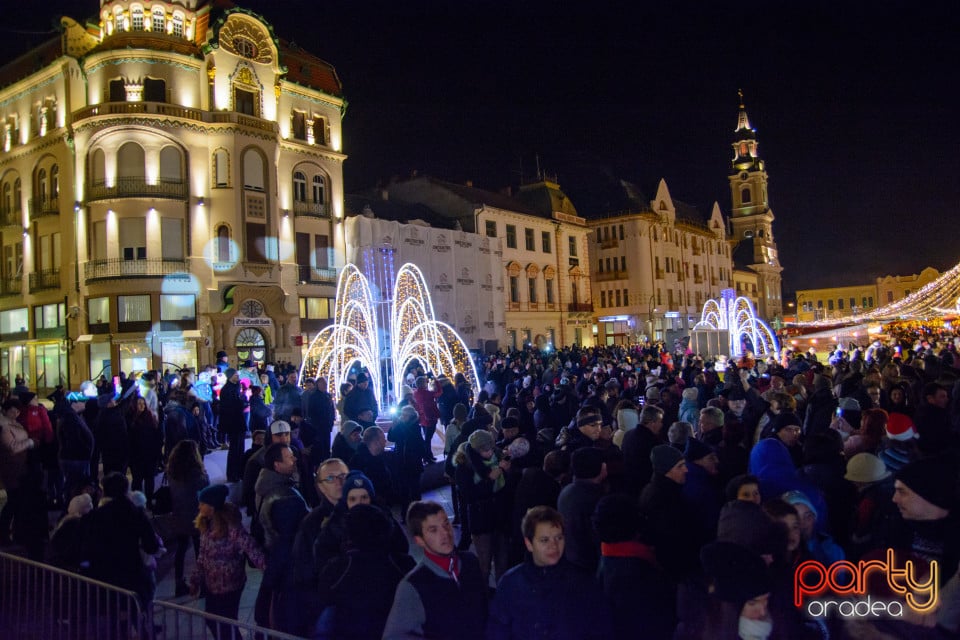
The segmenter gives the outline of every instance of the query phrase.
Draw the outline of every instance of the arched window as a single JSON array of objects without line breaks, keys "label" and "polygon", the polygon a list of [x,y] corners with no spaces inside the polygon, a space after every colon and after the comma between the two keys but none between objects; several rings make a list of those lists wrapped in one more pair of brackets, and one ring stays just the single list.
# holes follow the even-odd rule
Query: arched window
[{"label": "arched window", "polygon": [[12,189],[11,184],[8,182],[3,184],[2,191],[2,207],[3,205],[2,213],[6,214],[12,211]]},{"label": "arched window", "polygon": [[248,149],[243,156],[243,166],[244,188],[261,191],[265,191],[264,165],[262,156],[255,149]]},{"label": "arched window", "polygon": [[122,13],[122,9],[118,8],[115,14],[114,19],[114,32],[117,33],[124,31],[124,18]]},{"label": "arched window", "polygon": [[183,15],[179,13],[175,13],[172,20],[172,35],[179,37],[183,37],[184,33],[184,19]]},{"label": "arched window", "polygon": [[217,228],[216,237],[216,252],[215,261],[219,263],[226,263],[231,261],[231,242],[229,229],[225,224]]},{"label": "arched window", "polygon": [[145,175],[145,156],[143,148],[137,144],[132,142],[127,142],[120,147],[117,154],[117,174],[118,178],[138,178],[142,180]]},{"label": "arched window", "polygon": [[214,172],[215,176],[214,183],[216,187],[225,187],[229,186],[229,157],[226,149],[218,149],[214,155]]},{"label": "arched window", "polygon": [[154,7],[152,14],[152,31],[159,33],[165,33],[165,27],[166,19],[164,7]]},{"label": "arched window", "polygon": [[137,31],[144,31],[144,12],[142,7],[137,5],[131,6],[131,12],[132,30]]},{"label": "arched window", "polygon": [[181,155],[180,151],[176,148],[172,146],[167,146],[162,149],[159,156],[160,166],[160,179],[161,183],[182,183]]},{"label": "arched window", "polygon": [[37,191],[36,194],[41,202],[46,202],[47,198],[47,173],[45,169],[41,168],[37,174],[37,183],[36,187]]},{"label": "arched window", "polygon": [[58,165],[54,164],[51,168],[50,175],[50,194],[52,200],[58,198],[59,192],[59,170]]},{"label": "arched window", "polygon": [[21,181],[19,177],[14,181],[13,210],[18,212],[22,210]]},{"label": "arched window", "polygon": [[90,171],[91,183],[94,186],[101,186],[105,184],[105,155],[103,149],[98,149],[93,152]]},{"label": "arched window", "polygon": [[321,204],[325,202],[325,181],[323,176],[319,175],[315,175],[312,180],[313,200],[316,203]]},{"label": "arched window", "polygon": [[306,177],[302,172],[298,171],[293,174],[294,201],[299,202],[306,202]]},{"label": "arched window", "polygon": [[751,193],[749,188],[743,188],[741,191],[741,201],[743,204],[747,204],[751,202]]}]

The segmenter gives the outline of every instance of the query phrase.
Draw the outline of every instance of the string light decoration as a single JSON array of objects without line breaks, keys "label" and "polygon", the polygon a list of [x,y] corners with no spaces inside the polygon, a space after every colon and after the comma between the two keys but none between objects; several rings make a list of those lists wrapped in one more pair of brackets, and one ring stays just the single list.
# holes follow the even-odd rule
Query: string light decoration
[{"label": "string light decoration", "polygon": [[838,326],[876,321],[923,319],[956,315],[960,309],[960,262],[942,275],[904,298],[869,312],[840,318],[819,320],[791,324],[795,326]]},{"label": "string light decoration", "polygon": [[[428,286],[420,269],[412,263],[404,264],[397,273],[390,300],[375,299],[368,280],[352,262],[342,270],[338,284],[333,324],[321,331],[311,343],[301,369],[301,379],[304,374],[327,377],[331,391],[338,391],[340,383],[348,378],[351,367],[357,364],[368,371],[378,404],[384,409],[391,399],[383,394],[382,376],[388,373],[393,397],[399,399],[405,370],[413,361],[419,361],[427,372],[452,378],[457,373],[463,373],[469,385],[477,392],[479,388],[477,372],[469,351],[459,334],[447,324],[436,320]],[[389,309],[387,326],[378,325],[376,308],[386,302]]]},{"label": "string light decoration", "polygon": [[731,355],[736,358],[743,357],[743,337],[748,338],[753,346],[754,354],[759,356],[778,355],[779,347],[775,336],[770,327],[756,317],[752,303],[745,297],[736,297],[733,289],[723,289],[720,300],[708,299],[704,305],[700,321],[694,326],[692,330],[729,331]]}]

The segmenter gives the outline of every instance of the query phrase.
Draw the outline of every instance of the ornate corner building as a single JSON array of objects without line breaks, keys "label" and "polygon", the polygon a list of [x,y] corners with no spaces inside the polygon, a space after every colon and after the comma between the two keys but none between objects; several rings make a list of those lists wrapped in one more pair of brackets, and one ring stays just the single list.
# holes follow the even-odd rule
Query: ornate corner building
[{"label": "ornate corner building", "polygon": [[40,391],[105,374],[206,364],[222,349],[233,358],[300,360],[301,344],[328,323],[343,249],[342,117],[346,106],[340,81],[332,65],[277,37],[268,21],[225,0],[168,2],[101,0],[98,14],[84,24],[63,17],[59,36],[0,68],[0,116],[3,120],[0,172],[0,373],[10,379],[19,374]]},{"label": "ornate corner building", "polygon": [[758,315],[772,321],[782,318],[783,308],[779,258],[773,231],[774,215],[769,205],[768,188],[768,178],[764,161],[759,157],[756,131],[751,127],[742,99],[742,92],[738,120],[733,145],[734,155],[728,177],[731,191],[732,207],[730,218],[730,241],[733,247],[733,259],[735,266],[734,280],[738,282],[751,280],[752,274],[756,274],[757,295],[751,296],[756,302]]}]

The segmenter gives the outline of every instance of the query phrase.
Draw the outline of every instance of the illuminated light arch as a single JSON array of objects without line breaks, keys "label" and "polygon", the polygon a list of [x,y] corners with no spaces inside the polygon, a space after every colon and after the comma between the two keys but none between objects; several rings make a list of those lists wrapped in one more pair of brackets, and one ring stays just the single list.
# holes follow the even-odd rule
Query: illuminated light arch
[{"label": "illuminated light arch", "polygon": [[753,346],[754,354],[758,356],[779,356],[779,346],[773,331],[761,320],[757,318],[752,303],[745,297],[735,297],[733,289],[726,289],[721,292],[721,300],[708,299],[704,305],[700,321],[692,328],[695,330],[729,331],[731,355],[735,357],[743,357],[743,337],[748,338]]},{"label": "illuminated light arch", "polygon": [[378,327],[375,298],[368,280],[352,262],[342,269],[338,283],[333,324],[322,330],[310,344],[300,370],[301,380],[305,374],[327,377],[330,391],[337,394],[340,384],[348,378],[352,366],[357,363],[368,371],[371,387],[380,406],[385,407],[390,399],[383,396],[383,373],[390,372],[393,398],[399,399],[405,370],[410,363],[418,360],[430,373],[452,377],[462,372],[475,392],[479,389],[478,376],[467,346],[457,332],[447,324],[436,320],[428,286],[420,269],[411,263],[404,264],[399,270],[394,281],[386,327]]}]

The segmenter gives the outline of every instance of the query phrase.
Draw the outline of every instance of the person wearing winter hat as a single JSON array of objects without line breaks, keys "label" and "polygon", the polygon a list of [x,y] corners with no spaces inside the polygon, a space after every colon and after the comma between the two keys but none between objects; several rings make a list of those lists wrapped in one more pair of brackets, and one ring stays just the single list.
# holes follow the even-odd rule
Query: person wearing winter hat
[{"label": "person wearing winter hat", "polygon": [[785,411],[776,415],[771,421],[770,427],[773,435],[771,436],[778,438],[787,448],[793,461],[795,466],[799,468],[803,462],[803,447],[801,441],[801,422],[794,412]]},{"label": "person wearing winter hat", "polygon": [[[956,567],[960,561],[960,521],[957,517],[957,472],[955,463],[951,457],[942,455],[913,462],[903,467],[895,476],[893,502],[898,509],[902,520],[890,546],[897,548],[907,548],[927,559],[940,561],[940,567]],[[951,577],[952,569],[941,570],[941,584]]]},{"label": "person wearing winter hat", "polygon": [[698,519],[693,506],[684,499],[683,490],[688,474],[687,464],[681,452],[670,445],[657,445],[652,450],[650,456],[653,471],[651,480],[641,493],[639,502],[640,512],[649,519],[651,527],[651,542],[657,550],[658,559],[672,580],[678,585],[692,578],[698,570],[695,554],[691,554],[689,550],[699,548],[710,539],[712,531],[707,532]]},{"label": "person wearing winter hat", "polygon": [[344,398],[343,403],[342,417],[360,423],[363,427],[375,425],[378,414],[378,404],[374,393],[370,386],[369,378],[362,370],[357,376],[355,385]]},{"label": "person wearing winter hat", "polygon": [[562,514],[565,525],[566,547],[566,556],[574,564],[592,573],[596,571],[599,561],[599,543],[592,525],[592,516],[596,506],[603,494],[603,482],[606,477],[607,469],[603,459],[603,452],[595,447],[585,447],[575,451],[571,457],[571,464],[574,480],[560,491],[557,503],[558,511]]},{"label": "person wearing winter hat", "polygon": [[556,444],[563,450],[571,454],[580,448],[593,446],[600,437],[602,426],[602,413],[596,409],[589,406],[579,409],[573,422],[566,429],[562,430]]},{"label": "person wearing winter hat", "polygon": [[781,499],[795,508],[799,522],[801,538],[811,559],[818,561],[828,566],[834,562],[845,559],[845,554],[843,550],[826,531],[816,529],[819,515],[811,500],[801,491],[793,490],[782,494]]},{"label": "person wearing winter hat", "polygon": [[489,580],[491,563],[495,565],[496,577],[501,578],[508,568],[507,554],[508,550],[507,535],[509,531],[509,496],[505,474],[511,469],[511,462],[502,459],[500,452],[496,450],[494,436],[485,429],[477,429],[470,434],[465,444],[460,445],[454,459],[455,481],[467,508],[467,528],[472,538],[483,575]]},{"label": "person wearing winter hat", "polygon": [[359,447],[362,438],[363,426],[357,422],[352,420],[345,420],[340,424],[340,429],[333,441],[331,453],[332,457],[338,458],[344,460],[350,460],[356,452]]},{"label": "person wearing winter hat", "polygon": [[885,428],[887,437],[879,456],[890,472],[895,473],[909,463],[919,459],[920,455],[917,440],[918,436],[914,423],[910,417],[901,413],[894,412],[889,414],[888,420]]},{"label": "person wearing winter hat", "polygon": [[731,542],[748,549],[759,555],[769,564],[773,561],[773,557],[785,543],[783,533],[764,512],[759,504],[743,500],[731,500],[722,508],[717,531],[717,541]]},{"label": "person wearing winter hat", "polygon": [[850,531],[850,549],[852,557],[861,557],[865,552],[882,546],[878,536],[889,527],[884,524],[895,516],[897,509],[892,500],[893,494],[893,474],[879,457],[869,453],[859,453],[847,462],[845,479],[853,484],[857,492],[851,512],[855,514]]},{"label": "person wearing winter hat", "polygon": [[766,640],[774,632],[773,620],[769,611],[770,592],[772,588],[763,559],[749,550],[730,542],[714,542],[701,549],[700,557],[704,571],[710,584],[711,602],[707,609],[705,617],[693,626],[712,630],[710,637],[723,638],[736,638],[740,640]]}]

